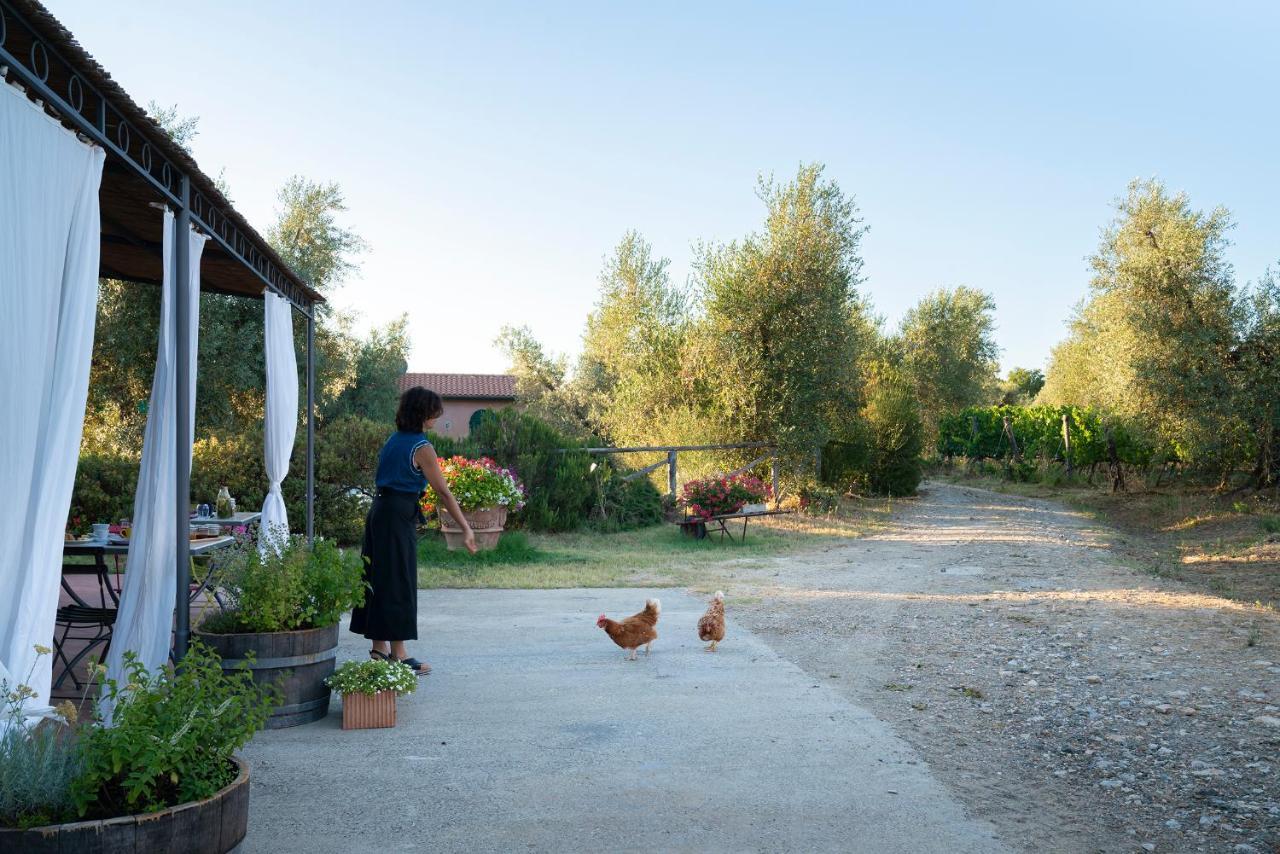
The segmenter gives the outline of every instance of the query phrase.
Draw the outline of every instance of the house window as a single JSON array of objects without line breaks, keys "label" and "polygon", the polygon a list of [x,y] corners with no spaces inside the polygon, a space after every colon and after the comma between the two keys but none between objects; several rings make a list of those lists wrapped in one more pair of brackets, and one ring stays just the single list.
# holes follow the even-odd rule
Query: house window
[{"label": "house window", "polygon": [[482,422],[484,418],[490,414],[490,410],[486,409],[477,409],[470,417],[468,425],[468,432],[474,432]]}]

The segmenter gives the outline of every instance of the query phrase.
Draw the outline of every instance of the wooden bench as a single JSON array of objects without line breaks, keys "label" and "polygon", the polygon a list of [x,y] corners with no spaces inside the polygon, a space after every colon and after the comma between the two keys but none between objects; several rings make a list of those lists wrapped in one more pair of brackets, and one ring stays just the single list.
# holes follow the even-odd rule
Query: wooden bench
[{"label": "wooden bench", "polygon": [[727,524],[742,519],[742,530],[737,536],[739,542],[744,542],[748,524],[751,519],[775,515],[792,514],[795,510],[769,510],[745,513],[724,514],[703,518],[686,517],[675,522],[680,528],[682,533],[699,540],[707,538],[709,534],[719,533],[722,541],[727,537],[732,541],[736,536]]}]

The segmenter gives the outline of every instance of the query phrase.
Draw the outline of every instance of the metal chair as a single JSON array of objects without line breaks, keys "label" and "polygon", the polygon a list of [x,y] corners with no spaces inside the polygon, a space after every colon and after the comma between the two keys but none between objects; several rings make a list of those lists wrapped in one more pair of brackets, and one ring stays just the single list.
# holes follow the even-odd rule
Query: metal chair
[{"label": "metal chair", "polygon": [[[73,602],[57,609],[55,623],[56,628],[53,643],[55,664],[60,661],[64,668],[51,687],[58,690],[69,674],[77,690],[81,690],[88,682],[82,683],[74,672],[76,667],[100,645],[104,656],[109,647],[113,629],[118,612],[119,600],[103,554],[95,554],[94,570],[98,581],[98,599],[96,603],[84,600],[68,581],[67,574],[86,574],[84,565],[70,564],[63,567],[62,586]],[[68,646],[83,642],[84,646],[73,655],[68,655]]]}]

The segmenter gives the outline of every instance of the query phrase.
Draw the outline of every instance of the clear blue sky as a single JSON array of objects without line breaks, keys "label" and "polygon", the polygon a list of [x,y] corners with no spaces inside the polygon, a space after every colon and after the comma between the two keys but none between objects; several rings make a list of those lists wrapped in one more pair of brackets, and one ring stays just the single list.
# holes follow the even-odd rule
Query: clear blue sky
[{"label": "clear blue sky", "polygon": [[858,204],[871,229],[864,242],[866,291],[891,325],[924,294],[938,286],[968,284],[994,294],[1003,366],[1042,366],[1071,308],[1087,292],[1087,263],[1113,202],[1133,177],[1159,176],[1203,209],[1225,204],[1238,221],[1230,257],[1244,282],[1280,258],[1279,64],[1274,59],[1280,14],[1275,3],[841,3],[617,3],[221,2],[46,0],[50,8],[141,104],[153,99],[201,118],[194,154],[208,173],[225,169],[237,207],[261,230],[271,221],[277,188],[293,173],[341,182],[351,207],[346,222],[368,240],[372,252],[334,302],[361,310],[365,326],[409,312],[414,343],[412,370],[500,372],[505,362],[490,343],[502,324],[526,324],[554,351],[575,353],[602,259],[628,227],[641,230],[684,282],[696,240],[730,240],[758,227],[763,215],[753,189],[758,172],[789,176],[801,161],[819,160]]}]

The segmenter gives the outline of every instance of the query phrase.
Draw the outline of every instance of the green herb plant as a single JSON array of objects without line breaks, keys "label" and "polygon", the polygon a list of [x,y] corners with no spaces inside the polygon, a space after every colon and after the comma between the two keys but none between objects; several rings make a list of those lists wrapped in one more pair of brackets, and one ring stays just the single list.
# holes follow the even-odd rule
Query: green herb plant
[{"label": "green herb plant", "polygon": [[110,727],[99,721],[81,731],[79,742],[83,769],[70,788],[78,814],[88,819],[154,811],[210,797],[234,780],[236,772],[230,756],[265,725],[273,705],[279,702],[279,691],[271,685],[256,685],[247,663],[234,671],[224,672],[219,656],[206,645],[194,641],[177,671],[168,666],[151,674],[132,652],[125,654],[126,685],[104,678],[102,692],[113,710]]},{"label": "green herb plant", "polygon": [[345,611],[363,602],[365,587],[361,554],[352,549],[342,550],[331,540],[319,539],[310,548],[302,536],[273,537],[265,548],[260,549],[256,543],[245,541],[230,549],[217,573],[218,583],[227,596],[227,610],[205,620],[201,629],[213,633],[259,632],[266,633],[325,627],[337,623]]}]

